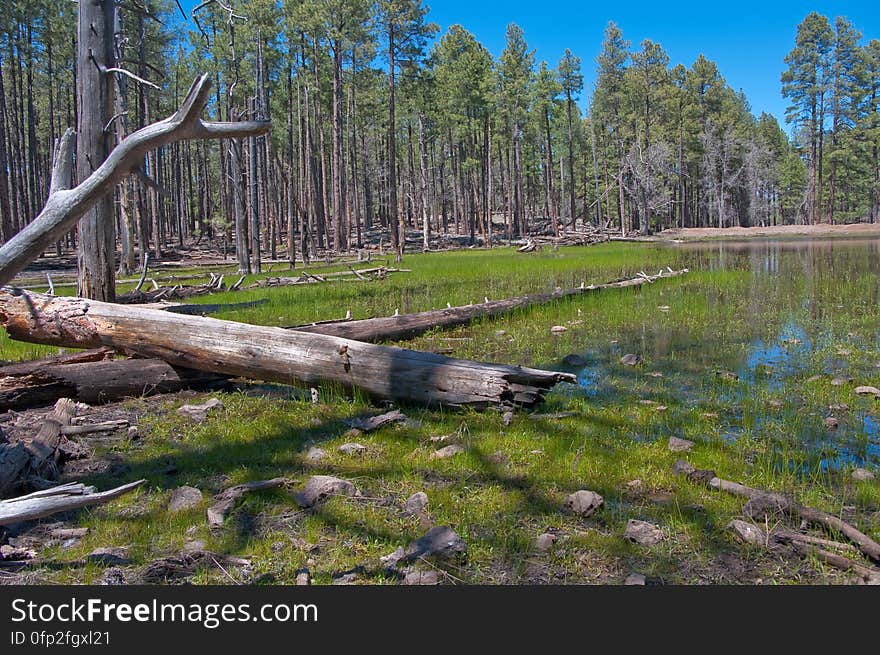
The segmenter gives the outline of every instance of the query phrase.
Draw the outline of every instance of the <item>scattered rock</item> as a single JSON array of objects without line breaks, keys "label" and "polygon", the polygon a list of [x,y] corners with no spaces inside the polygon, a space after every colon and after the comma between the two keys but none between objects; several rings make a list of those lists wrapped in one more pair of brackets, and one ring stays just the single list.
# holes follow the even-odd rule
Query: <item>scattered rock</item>
[{"label": "scattered rock", "polygon": [[423,513],[428,505],[429,501],[427,494],[422,491],[420,491],[413,494],[406,500],[405,507],[406,512],[413,515],[419,515]]},{"label": "scattered rock", "polygon": [[697,484],[708,484],[712,479],[716,477],[716,471],[709,469],[696,469],[687,474],[687,477],[690,482]]},{"label": "scattered rock", "polygon": [[119,547],[101,547],[95,549],[88,555],[86,559],[91,562],[111,566],[122,566],[128,564],[129,560],[127,556],[127,548]]},{"label": "scattered rock", "polygon": [[695,443],[689,440],[673,436],[669,438],[668,447],[671,452],[686,452],[691,450]]},{"label": "scattered rock", "polygon": [[658,311],[664,312],[668,312],[670,311],[670,307],[666,305],[662,305],[657,307]]},{"label": "scattered rock", "polygon": [[[834,377],[830,382],[830,386],[842,386],[849,383],[853,381],[853,378]],[[874,389],[874,391],[868,391],[863,393],[874,393],[875,395],[880,394],[880,390],[876,390],[876,388],[872,387],[868,387],[868,389]],[[857,388],[856,392],[859,393]]]},{"label": "scattered rock", "polygon": [[467,546],[463,539],[453,530],[448,526],[435,526],[428,530],[424,536],[409,545],[404,552],[403,561],[412,561],[421,557],[443,559],[453,559],[458,558],[466,554]]},{"label": "scattered rock", "polygon": [[753,524],[742,520],[734,519],[727,525],[727,529],[732,531],[739,540],[746,543],[765,546],[767,543],[767,537],[764,530]]},{"label": "scattered rock", "polygon": [[535,545],[536,550],[540,552],[546,552],[550,550],[558,539],[556,535],[549,533],[543,533],[536,538]]},{"label": "scattered rock", "polygon": [[356,442],[350,442],[342,445],[338,447],[338,451],[348,455],[361,455],[367,450],[366,446]]},{"label": "scattered rock", "polygon": [[646,375],[652,377],[656,378],[660,378],[664,377],[664,373],[657,371],[651,371],[646,373]]},{"label": "scattered rock", "polygon": [[731,381],[735,381],[739,379],[739,377],[737,373],[730,371],[716,371],[716,376],[722,379]]},{"label": "scattered rock", "polygon": [[659,412],[663,412],[667,410],[668,408],[667,406],[660,404],[658,404],[654,406],[654,411]]},{"label": "scattered rock", "polygon": [[487,456],[487,461],[492,464],[497,465],[501,465],[509,463],[509,458],[504,452],[499,450]]},{"label": "scattered rock", "polygon": [[457,444],[452,444],[435,451],[430,455],[430,459],[446,459],[465,452],[465,449],[461,446]]},{"label": "scattered rock", "polygon": [[859,395],[874,395],[875,397],[880,396],[880,391],[877,387],[865,385],[856,387],[855,393]]},{"label": "scattered rock", "polygon": [[194,508],[202,502],[203,494],[199,489],[189,486],[182,486],[173,491],[169,500],[167,510],[172,513],[176,513]]},{"label": "scattered rock", "polygon": [[315,447],[310,447],[304,456],[304,462],[311,464],[317,464],[327,456],[327,452],[325,450]]},{"label": "scattered rock", "polygon": [[567,328],[563,326],[559,325],[555,325],[550,328],[550,332],[554,334],[558,334],[567,331]]},{"label": "scattered rock", "polygon": [[630,573],[624,581],[624,585],[631,586],[642,586],[646,585],[647,581],[645,576],[641,574],[637,573]]},{"label": "scattered rock", "polygon": [[189,404],[181,406],[177,411],[177,414],[191,419],[195,421],[201,421],[205,420],[209,412],[223,407],[223,403],[217,398],[212,398],[200,405]]},{"label": "scattered rock", "polygon": [[586,366],[586,360],[580,355],[572,353],[565,356],[562,361],[565,365],[575,367]]},{"label": "scattered rock", "polygon": [[568,496],[563,506],[564,510],[571,512],[585,518],[593,514],[597,509],[603,505],[604,501],[602,496],[592,491],[586,490],[580,490]]},{"label": "scattered rock", "polygon": [[619,360],[621,364],[628,366],[636,366],[642,362],[642,357],[638,354],[629,353],[622,356]]},{"label": "scattered rock", "polygon": [[350,571],[335,573],[332,577],[332,585],[352,585],[356,584],[359,578],[359,575],[362,571],[362,569],[358,568]]},{"label": "scattered rock", "polygon": [[645,485],[641,479],[635,479],[626,483],[626,489],[629,494],[634,495],[641,495],[645,490]]},{"label": "scattered rock", "polygon": [[632,519],[630,519],[627,524],[624,534],[624,538],[644,546],[650,546],[659,543],[663,538],[663,531],[657,526],[649,522]]},{"label": "scattered rock", "polygon": [[514,418],[514,413],[511,411],[506,411],[502,416],[502,421],[505,426],[509,426]]},{"label": "scattered rock", "polygon": [[834,416],[829,416],[824,419],[824,423],[829,430],[835,430],[838,428],[839,424],[838,420]]},{"label": "scattered rock", "polygon": [[318,475],[310,478],[303,489],[293,497],[299,506],[306,508],[310,508],[334,495],[351,496],[361,495],[352,482],[331,476]]},{"label": "scattered rock", "polygon": [[783,401],[777,399],[773,399],[769,401],[768,400],[768,404],[773,410],[778,410],[782,408],[784,404]]},{"label": "scattered rock", "polygon": [[430,571],[410,570],[405,575],[403,582],[404,585],[436,585],[440,584],[438,572],[434,571]]},{"label": "scattered rock", "polygon": [[678,459],[673,465],[672,469],[674,473],[682,475],[688,475],[692,473],[696,470],[690,463],[682,459]]},{"label": "scattered rock", "polygon": [[127,584],[125,574],[125,570],[117,567],[111,567],[105,570],[101,578],[100,584],[108,586],[118,586]]},{"label": "scattered rock", "polygon": [[497,337],[504,336],[506,333],[506,331],[500,329],[495,331],[495,336]]},{"label": "scattered rock", "polygon": [[127,432],[127,438],[132,441],[136,440],[140,438],[139,430],[137,425],[133,425],[128,427]]},{"label": "scattered rock", "polygon": [[304,586],[311,585],[311,577],[310,572],[308,568],[303,568],[296,572],[295,585],[300,586]]},{"label": "scattered rock", "polygon": [[875,479],[875,475],[870,471],[866,469],[862,468],[857,468],[852,471],[851,476],[853,480],[858,481],[866,481]]}]

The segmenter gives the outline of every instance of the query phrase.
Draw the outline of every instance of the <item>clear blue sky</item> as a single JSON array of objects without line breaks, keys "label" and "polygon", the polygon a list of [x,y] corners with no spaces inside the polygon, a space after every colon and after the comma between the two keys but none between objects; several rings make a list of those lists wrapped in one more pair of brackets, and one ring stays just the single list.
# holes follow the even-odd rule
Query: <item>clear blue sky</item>
[{"label": "clear blue sky", "polygon": [[[562,0],[425,0],[430,7],[429,19],[441,26],[441,34],[452,24],[459,23],[472,33],[497,57],[503,49],[507,23],[515,22],[523,29],[529,46],[536,50],[537,61],[545,60],[554,67],[567,47],[581,58],[586,88],[581,100],[582,107],[595,81],[595,62],[607,23],[614,20],[635,49],[644,38],[661,43],[669,55],[671,65],[681,63],[689,67],[700,53],[717,63],[722,74],[732,88],[745,91],[755,115],[764,111],[774,114],[783,125],[786,103],[780,92],[780,76],[785,67],[783,59],[793,46],[797,26],[810,11],[817,11],[832,19],[840,14],[849,18],[864,35],[864,40],[880,38],[880,0],[847,0],[835,2],[797,2],[774,0],[709,0],[695,1],[655,0],[647,3],[628,0],[606,0],[599,2]],[[189,12],[197,0],[182,0],[182,4]],[[248,0],[234,0],[234,6],[243,7]]]}]

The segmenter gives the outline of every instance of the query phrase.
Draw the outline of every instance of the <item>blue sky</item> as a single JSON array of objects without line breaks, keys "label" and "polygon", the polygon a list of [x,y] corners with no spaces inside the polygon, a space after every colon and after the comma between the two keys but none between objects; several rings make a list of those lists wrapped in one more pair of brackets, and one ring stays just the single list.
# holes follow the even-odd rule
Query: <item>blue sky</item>
[{"label": "blue sky", "polygon": [[[635,49],[644,38],[661,43],[669,55],[671,65],[681,63],[689,67],[700,53],[717,63],[722,74],[732,88],[745,91],[755,115],[764,111],[774,114],[783,125],[786,102],[780,94],[780,76],[785,67],[783,59],[793,46],[797,24],[811,11],[817,11],[832,19],[839,14],[848,17],[867,39],[880,38],[880,0],[861,0],[807,3],[772,0],[741,0],[735,4],[727,0],[690,1],[658,0],[648,3],[619,0],[596,2],[564,0],[427,0],[430,10],[429,19],[441,26],[441,32],[457,22],[473,33],[496,57],[503,51],[506,25],[514,21],[523,29],[529,46],[536,50],[537,61],[544,59],[553,67],[567,47],[581,58],[586,87],[581,106],[595,81],[595,62],[607,23],[614,20]],[[195,0],[183,0],[182,5],[190,10]],[[234,0],[235,7],[242,7],[248,0]]]}]

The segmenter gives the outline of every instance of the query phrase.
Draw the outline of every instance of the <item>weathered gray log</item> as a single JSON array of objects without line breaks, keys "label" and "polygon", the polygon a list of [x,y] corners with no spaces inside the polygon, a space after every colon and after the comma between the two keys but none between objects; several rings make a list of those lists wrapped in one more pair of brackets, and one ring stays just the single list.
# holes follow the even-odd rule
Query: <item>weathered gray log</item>
[{"label": "weathered gray log", "polygon": [[655,276],[643,275],[613,282],[545,293],[525,295],[508,299],[388,317],[382,317],[369,319],[333,321],[290,327],[297,331],[325,334],[367,342],[407,339],[438,327],[451,327],[468,324],[479,318],[501,315],[522,308],[545,303],[558,299],[592,293],[603,290],[636,287],[659,280],[684,274],[688,269],[662,272]]},{"label": "weathered gray log", "polygon": [[246,494],[254,491],[278,487],[289,483],[288,479],[281,477],[268,480],[250,482],[234,486],[226,489],[214,497],[214,503],[207,511],[207,518],[210,525],[218,526],[223,524],[227,514],[239,499]]},{"label": "weathered gray log", "polygon": [[15,275],[76,224],[80,217],[114,189],[117,183],[142,166],[144,157],[150,151],[176,141],[196,139],[227,139],[266,133],[272,125],[267,121],[220,123],[202,121],[200,116],[210,98],[211,76],[206,73],[196,79],[177,111],[166,119],[144,127],[125,137],[100,165],[74,188],[70,188],[71,172],[73,166],[74,132],[69,128],[61,138],[51,177],[49,196],[40,214],[20,232],[0,248],[0,286],[7,284]]},{"label": "weathered gray log", "polygon": [[54,478],[57,472],[56,467],[59,461],[59,448],[62,438],[61,430],[64,426],[69,426],[76,413],[75,403],[68,398],[62,398],[57,401],[52,411],[45,417],[36,437],[30,443],[26,443],[26,448],[31,455],[30,468],[34,475],[41,478]]},{"label": "weathered gray log", "polygon": [[108,402],[131,396],[137,397],[178,391],[185,388],[200,387],[223,380],[224,376],[171,366],[163,360],[153,358],[97,361],[65,364],[53,363],[53,359],[46,364],[16,365],[0,369],[0,411],[11,409],[21,409],[46,405],[60,398],[70,398],[90,404]]},{"label": "weathered gray log", "polygon": [[16,498],[0,501],[0,525],[10,525],[16,523],[45,517],[55,513],[73,510],[87,506],[105,503],[131,491],[143,484],[146,480],[139,480],[102,492],[96,492],[95,488],[78,483],[69,483]]},{"label": "weathered gray log", "polygon": [[182,316],[166,312],[75,298],[59,298],[25,292],[0,292],[0,321],[13,339],[53,345],[86,348],[108,346],[149,357],[157,357],[173,365],[191,369],[291,384],[337,383],[347,389],[360,388],[372,396],[432,406],[442,405],[483,407],[500,404],[532,406],[541,401],[546,391],[561,381],[576,382],[575,375],[514,366],[474,362],[400,348],[374,345],[320,334],[309,334],[277,328],[257,326],[205,317]]},{"label": "weathered gray log", "polygon": [[8,491],[18,484],[21,473],[26,467],[30,460],[30,455],[23,444],[18,442],[0,444],[0,497],[6,496]]},{"label": "weathered gray log", "polygon": [[49,365],[62,365],[100,361],[114,358],[115,351],[111,348],[98,348],[70,353],[53,357],[25,361],[0,367],[0,378],[8,376],[22,376],[32,374]]}]

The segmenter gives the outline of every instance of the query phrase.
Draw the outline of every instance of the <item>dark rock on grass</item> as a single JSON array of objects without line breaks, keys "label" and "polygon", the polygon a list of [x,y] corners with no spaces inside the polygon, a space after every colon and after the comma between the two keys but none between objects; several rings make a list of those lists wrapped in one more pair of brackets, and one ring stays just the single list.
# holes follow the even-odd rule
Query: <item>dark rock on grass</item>
[{"label": "dark rock on grass", "polygon": [[621,364],[628,366],[636,366],[643,362],[642,357],[638,354],[629,353],[622,356],[619,360]]},{"label": "dark rock on grass", "polygon": [[688,474],[687,477],[689,481],[695,484],[701,484],[708,485],[713,478],[717,477],[715,471],[710,469],[697,469]]},{"label": "dark rock on grass", "polygon": [[128,564],[129,560],[127,554],[127,548],[119,547],[101,547],[95,549],[88,555],[86,559],[91,562],[109,566],[122,566]]},{"label": "dark rock on grass", "polygon": [[183,486],[174,490],[171,495],[167,508],[169,512],[176,513],[194,508],[199,505],[202,500],[203,496],[202,492],[198,489],[190,486]]},{"label": "dark rock on grass", "polygon": [[767,542],[767,537],[765,531],[756,525],[740,520],[734,519],[727,525],[727,529],[733,532],[736,537],[742,542],[751,544],[764,546]]},{"label": "dark rock on grass", "polygon": [[181,406],[177,411],[177,414],[191,419],[195,421],[204,421],[210,412],[222,408],[224,404],[217,398],[212,398],[200,405],[190,404]]},{"label": "dark rock on grass", "polygon": [[685,452],[690,451],[695,444],[694,442],[689,440],[673,436],[669,438],[668,447],[671,452]]},{"label": "dark rock on grass", "polygon": [[640,520],[630,519],[627,524],[624,534],[624,538],[640,545],[649,546],[659,543],[663,538],[663,531],[656,525],[652,523]]},{"label": "dark rock on grass", "polygon": [[436,571],[431,571],[411,570],[406,572],[402,584],[407,585],[429,585],[431,586],[440,584],[439,576]]},{"label": "dark rock on grass", "polygon": [[332,496],[338,495],[347,496],[356,496],[361,495],[352,482],[331,476],[318,475],[310,478],[303,489],[293,497],[300,507],[310,508]]},{"label": "dark rock on grass", "polygon": [[463,539],[453,530],[448,526],[436,526],[431,528],[419,539],[409,544],[406,548],[400,547],[392,553],[380,558],[381,563],[388,568],[393,568],[402,563],[407,563],[422,558],[431,558],[441,560],[451,560],[460,558],[466,555],[467,546]]},{"label": "dark rock on grass", "polygon": [[573,353],[565,356],[562,361],[565,365],[573,367],[581,367],[586,365],[586,360],[580,355]]},{"label": "dark rock on grass", "polygon": [[585,518],[593,514],[597,509],[603,505],[604,501],[601,495],[589,490],[580,490],[570,495],[569,495],[563,505],[564,510]]}]

